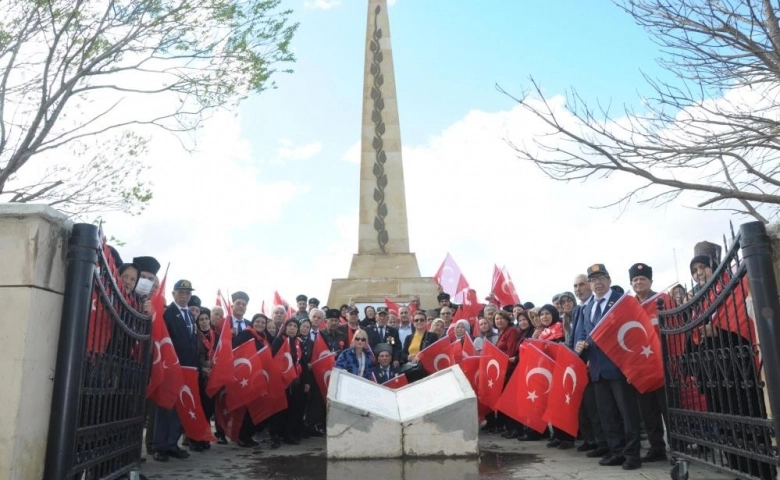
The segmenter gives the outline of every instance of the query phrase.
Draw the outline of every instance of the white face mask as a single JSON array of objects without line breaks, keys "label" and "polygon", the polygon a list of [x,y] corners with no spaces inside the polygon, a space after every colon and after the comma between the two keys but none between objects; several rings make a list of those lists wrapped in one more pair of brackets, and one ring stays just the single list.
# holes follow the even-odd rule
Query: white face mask
[{"label": "white face mask", "polygon": [[135,289],[135,293],[141,296],[146,296],[150,294],[153,287],[154,281],[144,278],[140,278],[137,283]]}]

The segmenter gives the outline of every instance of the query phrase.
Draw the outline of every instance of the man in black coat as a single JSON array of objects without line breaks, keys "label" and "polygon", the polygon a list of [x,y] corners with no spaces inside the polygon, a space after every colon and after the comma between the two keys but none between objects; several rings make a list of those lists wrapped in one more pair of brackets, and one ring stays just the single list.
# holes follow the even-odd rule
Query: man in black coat
[{"label": "man in black coat", "polygon": [[[191,315],[188,309],[188,304],[193,292],[192,283],[187,280],[179,280],[174,284],[173,293],[173,301],[165,310],[163,317],[172,345],[182,366],[198,367],[197,356],[195,343],[196,337],[195,333],[196,321]],[[169,457],[184,459],[189,457],[189,453],[179,447],[178,442],[182,432],[181,424],[175,409],[168,410],[157,407],[154,430],[153,457],[155,461],[167,461]]]},{"label": "man in black coat", "polygon": [[381,343],[372,348],[376,356],[378,364],[372,370],[378,384],[384,383],[400,375],[400,368],[392,364],[393,347],[385,343]]},{"label": "man in black coat", "polygon": [[397,329],[387,325],[389,317],[389,313],[387,307],[380,307],[377,309],[376,324],[366,328],[369,344],[372,350],[376,354],[376,347],[380,344],[386,344],[391,347],[392,363],[394,367],[400,367],[401,344],[400,337]]},{"label": "man in black coat", "polygon": [[326,328],[320,328],[320,334],[331,352],[339,353],[344,349],[349,347],[346,334],[339,328],[340,320],[340,311],[331,308],[326,314]]}]

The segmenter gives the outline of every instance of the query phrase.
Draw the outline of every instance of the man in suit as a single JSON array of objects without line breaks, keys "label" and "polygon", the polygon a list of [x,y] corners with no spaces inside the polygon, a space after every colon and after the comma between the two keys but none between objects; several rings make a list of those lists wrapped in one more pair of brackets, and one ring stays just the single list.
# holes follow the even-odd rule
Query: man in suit
[{"label": "man in suit", "polygon": [[376,354],[375,348],[380,344],[388,344],[391,348],[392,362],[394,367],[400,367],[401,341],[397,329],[392,327],[388,326],[389,313],[387,307],[377,307],[376,324],[368,327],[367,330],[369,341],[369,345]]},{"label": "man in suit", "polygon": [[358,315],[359,311],[357,307],[352,306],[348,308],[347,315],[347,323],[338,327],[339,330],[342,331],[346,339],[348,347],[352,344],[352,339],[354,334],[357,330],[361,328]]},{"label": "man in suit", "polygon": [[579,338],[575,346],[576,353],[584,353],[589,367],[589,373],[595,389],[599,419],[605,434],[609,451],[599,462],[602,466],[611,466],[622,465],[623,470],[633,470],[641,467],[640,452],[640,414],[638,402],[638,394],[634,387],[628,383],[620,370],[592,340],[590,336],[593,330],[604,317],[606,313],[620,298],[621,294],[611,289],[611,279],[604,264],[595,264],[587,268],[587,276],[593,295],[584,307],[583,315],[578,326]]},{"label": "man in suit", "polygon": [[246,328],[252,326],[250,322],[244,318],[249,300],[249,295],[242,291],[238,291],[231,294],[232,308],[231,328],[234,336]]},{"label": "man in suit", "polygon": [[350,344],[348,343],[346,333],[339,328],[340,324],[340,310],[330,309],[326,314],[326,328],[324,329],[320,328],[320,333],[328,346],[329,350],[332,352],[340,353],[344,348],[349,348]]},{"label": "man in suit", "polygon": [[[165,310],[163,317],[172,345],[182,366],[197,367],[198,363],[196,348],[196,320],[190,315],[188,304],[192,296],[193,286],[188,280],[179,280],[173,285],[173,301]],[[178,442],[182,432],[181,424],[175,409],[167,410],[157,406],[154,429],[154,438],[152,448],[154,460],[165,462],[171,457],[182,459],[189,457],[189,453],[179,447]]]},{"label": "man in suit", "polygon": [[382,384],[400,375],[400,371],[399,367],[392,364],[394,347],[386,343],[381,343],[373,347],[372,347],[377,359],[378,364],[373,368],[373,372],[376,379],[377,383]]}]

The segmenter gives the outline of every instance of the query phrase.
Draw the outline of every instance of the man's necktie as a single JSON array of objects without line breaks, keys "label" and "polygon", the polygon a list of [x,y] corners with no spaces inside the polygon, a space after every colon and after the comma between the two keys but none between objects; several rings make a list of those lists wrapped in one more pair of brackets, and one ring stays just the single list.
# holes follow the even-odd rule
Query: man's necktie
[{"label": "man's necktie", "polygon": [[187,327],[190,334],[194,333],[193,326],[192,321],[191,321],[188,309],[184,308],[180,308]]},{"label": "man's necktie", "polygon": [[594,325],[598,323],[599,319],[600,320],[603,313],[601,307],[601,300],[597,300],[597,304],[592,321]]},{"label": "man's necktie", "polygon": [[380,336],[383,341],[384,339],[385,334],[384,331],[384,327],[380,327]]}]

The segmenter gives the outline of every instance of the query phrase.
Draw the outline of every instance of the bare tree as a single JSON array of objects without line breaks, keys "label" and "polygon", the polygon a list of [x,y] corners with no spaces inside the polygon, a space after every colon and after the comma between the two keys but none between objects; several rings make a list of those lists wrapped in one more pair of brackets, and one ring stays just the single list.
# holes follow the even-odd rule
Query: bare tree
[{"label": "bare tree", "polygon": [[[133,213],[152,197],[149,185],[140,180],[147,139],[156,128],[176,134],[193,132],[213,109],[234,106],[250,94],[275,86],[272,77],[279,65],[295,61],[289,47],[297,25],[289,23],[290,10],[278,10],[280,0],[4,0],[0,20],[0,199],[12,202],[46,202],[75,215],[118,210]],[[36,166],[33,158],[49,159]],[[139,111],[138,104],[150,106]]]},{"label": "bare tree", "polygon": [[780,214],[780,106],[777,101],[780,90],[780,30],[778,19],[779,7],[770,0],[624,0],[616,3],[651,35],[667,55],[659,61],[662,67],[673,74],[674,80],[662,81],[644,76],[654,94],[643,100],[642,112],[624,107],[616,117],[607,105],[590,105],[573,89],[567,97],[565,108],[558,108],[545,98],[537,81],[531,78],[532,88],[519,98],[512,97],[549,128],[549,134],[539,137],[532,144],[512,145],[521,159],[534,162],[550,177],[557,180],[589,180],[615,174],[626,174],[640,180],[641,184],[621,196],[613,205],[632,201],[664,204],[691,190],[706,195],[697,207],[741,212],[764,222]]}]

